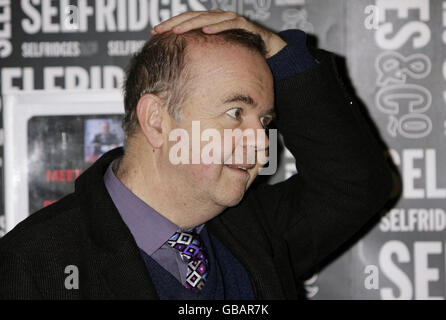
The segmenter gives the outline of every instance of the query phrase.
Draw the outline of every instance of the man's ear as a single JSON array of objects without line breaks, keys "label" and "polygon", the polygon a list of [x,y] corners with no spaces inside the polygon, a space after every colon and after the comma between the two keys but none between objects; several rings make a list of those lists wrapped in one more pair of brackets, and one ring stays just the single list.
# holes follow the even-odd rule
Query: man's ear
[{"label": "man's ear", "polygon": [[136,109],[138,121],[141,129],[146,139],[153,148],[160,148],[163,143],[162,129],[163,113],[163,104],[161,100],[158,96],[151,94],[144,94],[139,100]]}]

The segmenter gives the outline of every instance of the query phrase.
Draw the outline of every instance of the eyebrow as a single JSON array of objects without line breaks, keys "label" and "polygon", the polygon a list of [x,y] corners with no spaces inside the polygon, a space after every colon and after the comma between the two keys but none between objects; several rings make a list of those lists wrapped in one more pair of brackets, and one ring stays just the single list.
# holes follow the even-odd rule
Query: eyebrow
[{"label": "eyebrow", "polygon": [[249,95],[247,95],[240,93],[234,93],[227,97],[223,100],[224,105],[225,104],[235,102],[241,102],[248,105],[253,106],[254,108],[257,106],[257,102]]},{"label": "eyebrow", "polygon": [[[254,108],[256,108],[258,104],[257,103],[250,95],[242,94],[244,93],[234,93],[223,99],[223,103],[226,104],[236,102],[240,102],[253,107]],[[276,114],[273,106],[265,113],[265,115],[269,115],[274,119],[276,118]]]}]

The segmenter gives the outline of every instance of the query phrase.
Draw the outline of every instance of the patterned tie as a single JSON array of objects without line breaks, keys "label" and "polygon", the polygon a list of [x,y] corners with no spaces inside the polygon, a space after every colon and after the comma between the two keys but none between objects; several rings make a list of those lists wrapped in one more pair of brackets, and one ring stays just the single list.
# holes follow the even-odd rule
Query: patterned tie
[{"label": "patterned tie", "polygon": [[188,268],[185,287],[198,293],[203,288],[207,278],[208,272],[208,260],[202,242],[197,233],[193,232],[177,231],[167,242],[171,247],[178,250],[182,259],[188,263]]}]

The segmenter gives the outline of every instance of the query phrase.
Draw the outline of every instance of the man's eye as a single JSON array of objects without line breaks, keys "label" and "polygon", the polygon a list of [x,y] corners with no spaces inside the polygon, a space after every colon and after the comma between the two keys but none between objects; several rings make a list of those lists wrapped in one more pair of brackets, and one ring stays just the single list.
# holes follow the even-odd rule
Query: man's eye
[{"label": "man's eye", "polygon": [[260,121],[263,127],[266,129],[271,122],[272,121],[272,117],[266,116],[262,116],[261,118],[260,116]]},{"label": "man's eye", "polygon": [[225,113],[227,114],[231,117],[237,120],[240,119],[242,112],[241,108],[234,108],[229,110]]}]

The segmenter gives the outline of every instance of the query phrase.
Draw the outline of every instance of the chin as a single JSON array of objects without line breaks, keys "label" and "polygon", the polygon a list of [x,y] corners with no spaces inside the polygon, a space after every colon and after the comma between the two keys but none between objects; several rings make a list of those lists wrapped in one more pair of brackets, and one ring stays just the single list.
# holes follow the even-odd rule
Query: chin
[{"label": "chin", "polygon": [[223,207],[231,207],[235,206],[239,204],[243,198],[248,187],[249,181],[242,176],[240,176],[240,173],[229,171],[223,177],[223,179],[219,180],[215,188],[212,188],[212,197],[215,203]]},{"label": "chin", "polygon": [[231,207],[235,206],[239,204],[243,198],[244,194],[244,191],[242,191],[235,193],[235,192],[230,194],[226,194],[225,197],[218,197],[217,199],[217,203],[222,206],[227,207]]}]

